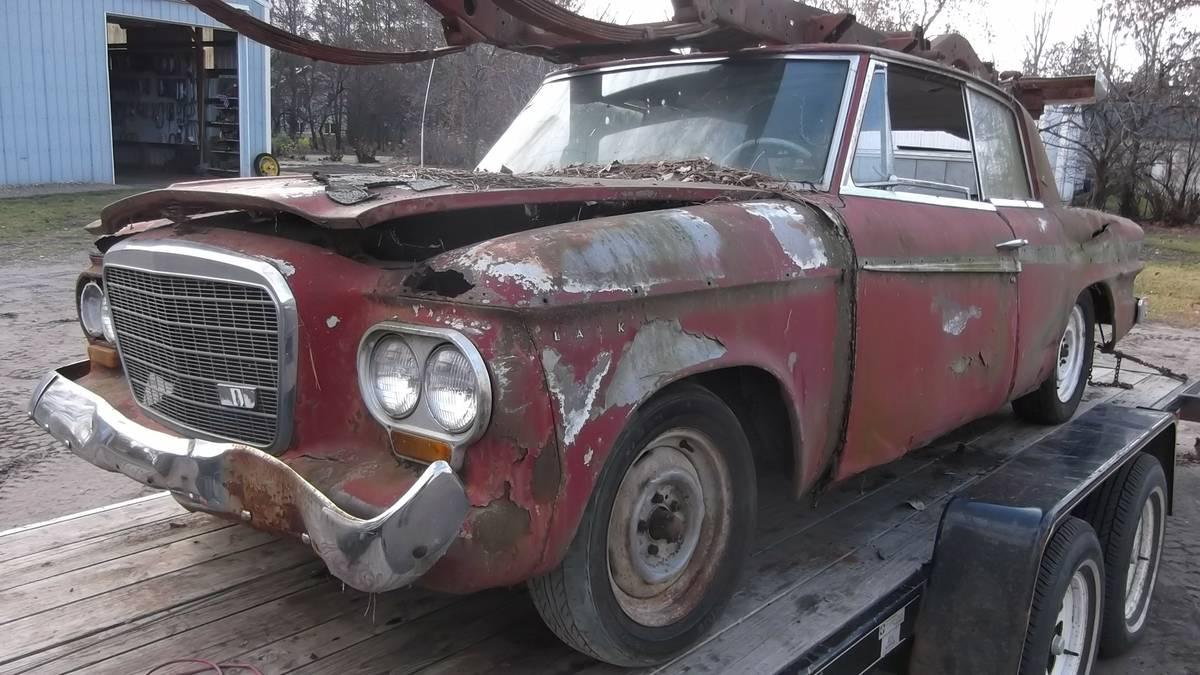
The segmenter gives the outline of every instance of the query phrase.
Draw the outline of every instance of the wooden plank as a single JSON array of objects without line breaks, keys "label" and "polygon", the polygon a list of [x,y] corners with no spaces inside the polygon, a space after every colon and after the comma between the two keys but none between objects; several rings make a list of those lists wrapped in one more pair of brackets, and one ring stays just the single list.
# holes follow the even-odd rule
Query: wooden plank
[{"label": "wooden plank", "polygon": [[285,596],[304,592],[316,586],[331,582],[322,562],[313,559],[242,583],[214,589],[211,594],[94,632],[84,634],[70,641],[0,664],[0,675],[50,675],[77,670],[90,670],[93,664],[144,646],[156,643],[194,628],[212,625],[223,628],[227,617]]},{"label": "wooden plank", "polygon": [[42,523],[11,529],[0,535],[0,563],[20,557],[93,538],[179,515],[187,511],[163,493],[134,500],[74,514]]},{"label": "wooden plank", "polygon": [[[310,659],[295,636],[316,627],[326,640],[334,640],[336,635],[325,633],[330,621],[341,620],[372,631],[383,625],[392,626],[411,621],[463,599],[461,597],[416,590],[403,591],[375,596],[347,588],[338,580],[331,577],[301,593],[290,594],[252,607],[214,623],[207,624],[137,648],[92,665],[102,672],[138,672],[148,664],[160,663],[185,655],[221,662],[246,662],[245,653],[254,651],[267,672],[280,672],[287,669],[280,665],[284,660],[300,664]],[[261,658],[265,654],[271,654],[272,659]]]},{"label": "wooden plank", "polygon": [[[393,675],[416,672],[449,656],[458,653],[515,624],[540,620],[527,598],[511,591],[495,590],[478,594],[468,602],[454,604],[402,625],[404,630],[378,630],[373,635],[349,645],[317,645],[324,650],[308,655],[319,658],[294,670],[272,669],[263,672],[284,672],[308,675],[336,675],[375,674],[383,670]],[[329,651],[331,646],[337,651]]]},{"label": "wooden plank", "polygon": [[69,544],[47,551],[32,554],[4,563],[0,568],[0,591],[6,590],[87,567],[106,563],[131,554],[145,551],[217,530],[235,526],[232,522],[222,520],[206,514],[182,512],[177,516],[107,535]]},{"label": "wooden plank", "polygon": [[1170,393],[1184,383],[1162,375],[1156,374],[1148,377],[1135,388],[1128,390],[1119,390],[1116,396],[1112,399],[1113,403],[1130,407],[1151,406],[1164,396]]},{"label": "wooden plank", "polygon": [[311,549],[287,541],[286,546],[273,543],[259,546],[211,560],[205,565],[195,565],[163,574],[95,596],[48,610],[22,616],[3,625],[0,631],[0,664],[99,631],[211,595],[216,590],[226,588],[268,575],[312,559]]},{"label": "wooden plank", "polygon": [[103,594],[181,569],[200,566],[204,563],[265,544],[275,540],[272,535],[245,527],[225,528],[122,557],[105,564],[86,567],[0,592],[0,626],[15,619],[32,616],[47,610]]}]

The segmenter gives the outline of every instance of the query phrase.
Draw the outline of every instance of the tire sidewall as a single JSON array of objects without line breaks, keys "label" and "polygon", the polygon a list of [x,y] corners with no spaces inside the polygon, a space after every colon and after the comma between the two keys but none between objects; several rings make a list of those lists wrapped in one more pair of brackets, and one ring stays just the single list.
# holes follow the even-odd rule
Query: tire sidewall
[{"label": "tire sidewall", "polygon": [[[1128,482],[1122,487],[1124,503],[1133,505],[1133,518],[1126,527],[1110,532],[1108,541],[1103,542],[1106,550],[1106,564],[1110,578],[1106,584],[1106,614],[1103,629],[1102,649],[1105,654],[1122,653],[1130,648],[1144,633],[1160,566],[1165,533],[1167,486],[1164,472],[1156,459],[1143,455],[1134,461],[1146,461],[1151,467],[1148,471],[1131,474],[1136,477],[1137,483]],[[1125,619],[1126,574],[1133,551],[1138,520],[1146,500],[1157,491],[1159,496],[1156,541],[1153,551],[1148,584],[1139,619],[1132,628]]]},{"label": "tire sidewall", "polygon": [[1049,379],[1049,384],[1054,403],[1060,408],[1060,416],[1065,419],[1071,417],[1081,401],[1085,392],[1090,376],[1094,353],[1095,321],[1094,307],[1090,293],[1085,291],[1077,299],[1072,309],[1076,306],[1080,307],[1083,315],[1085,340],[1083,346],[1083,360],[1074,391],[1071,398],[1065,402],[1059,400],[1057,392],[1057,367]]},{"label": "tire sidewall", "polygon": [[[585,551],[585,559],[573,561],[584,565],[589,593],[594,602],[600,627],[617,647],[633,656],[636,662],[652,662],[673,654],[696,641],[709,627],[731,594],[752,540],[756,507],[755,473],[748,443],[737,419],[725,404],[707,390],[696,386],[680,387],[648,403],[618,437],[597,481],[576,538],[586,543],[583,547],[572,546],[570,556],[580,550]],[[708,584],[705,598],[688,614],[675,623],[659,627],[644,626],[630,619],[620,607],[611,587],[607,549],[609,520],[619,486],[628,469],[647,444],[670,428],[692,427],[706,434],[719,449],[728,470],[732,488],[730,515],[733,521],[723,556],[710,563],[715,572]],[[699,550],[693,555],[705,555]]]},{"label": "tire sidewall", "polygon": [[1075,572],[1086,565],[1091,565],[1096,577],[1089,579],[1091,624],[1084,650],[1081,672],[1088,672],[1095,663],[1100,636],[1100,627],[1103,610],[1104,583],[1105,577],[1103,557],[1099,542],[1092,528],[1085,524],[1077,532],[1060,564],[1046,593],[1049,604],[1037,607],[1030,618],[1029,635],[1022,658],[1021,675],[1043,675],[1046,670],[1046,660],[1048,656],[1060,605]]}]

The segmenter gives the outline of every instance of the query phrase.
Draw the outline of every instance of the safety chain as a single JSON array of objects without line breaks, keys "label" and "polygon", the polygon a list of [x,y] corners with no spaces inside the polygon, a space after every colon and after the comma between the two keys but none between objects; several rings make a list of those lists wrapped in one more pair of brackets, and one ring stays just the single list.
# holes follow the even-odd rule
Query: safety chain
[{"label": "safety chain", "polygon": [[1120,373],[1123,360],[1128,360],[1136,364],[1149,368],[1166,377],[1183,382],[1188,382],[1187,374],[1178,373],[1167,367],[1151,363],[1141,358],[1127,354],[1115,348],[1104,349],[1103,345],[1107,342],[1103,334],[1103,327],[1097,324],[1101,334],[1101,341],[1096,347],[1096,351],[1114,356],[1116,360],[1112,381],[1101,382],[1093,379],[1089,370],[1088,385],[1103,387],[1114,387],[1124,389],[1132,389],[1133,385],[1120,382]]}]

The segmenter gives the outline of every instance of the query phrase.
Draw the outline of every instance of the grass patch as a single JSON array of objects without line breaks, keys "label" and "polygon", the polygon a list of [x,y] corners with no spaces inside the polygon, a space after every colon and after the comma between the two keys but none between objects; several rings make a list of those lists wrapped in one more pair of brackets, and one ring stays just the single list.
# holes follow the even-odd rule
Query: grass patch
[{"label": "grass patch", "polygon": [[48,235],[69,236],[77,235],[82,242],[92,238],[81,228],[98,218],[101,210],[112,202],[144,190],[113,190],[107,191],[0,199],[0,243],[17,243]]},{"label": "grass patch", "polygon": [[1175,230],[1160,228],[1153,228],[1147,230],[1143,251],[1148,260],[1169,260],[1200,265],[1200,229],[1191,229]]},{"label": "grass patch", "polygon": [[1157,321],[1162,321],[1176,325],[1193,327],[1200,324],[1200,263],[1150,262],[1136,279],[1136,295],[1149,297],[1150,306],[1149,319]]}]

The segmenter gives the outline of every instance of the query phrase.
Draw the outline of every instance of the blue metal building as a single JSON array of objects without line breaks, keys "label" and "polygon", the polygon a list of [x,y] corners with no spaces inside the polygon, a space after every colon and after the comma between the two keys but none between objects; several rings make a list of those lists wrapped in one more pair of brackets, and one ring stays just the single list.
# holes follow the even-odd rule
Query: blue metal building
[{"label": "blue metal building", "polygon": [[[173,176],[207,170],[229,174],[251,175],[251,164],[258,153],[270,151],[269,49],[229,30],[181,0],[3,0],[5,19],[0,25],[0,185],[79,182],[117,182],[125,171]],[[235,0],[230,4],[268,21],[270,0]]]}]

